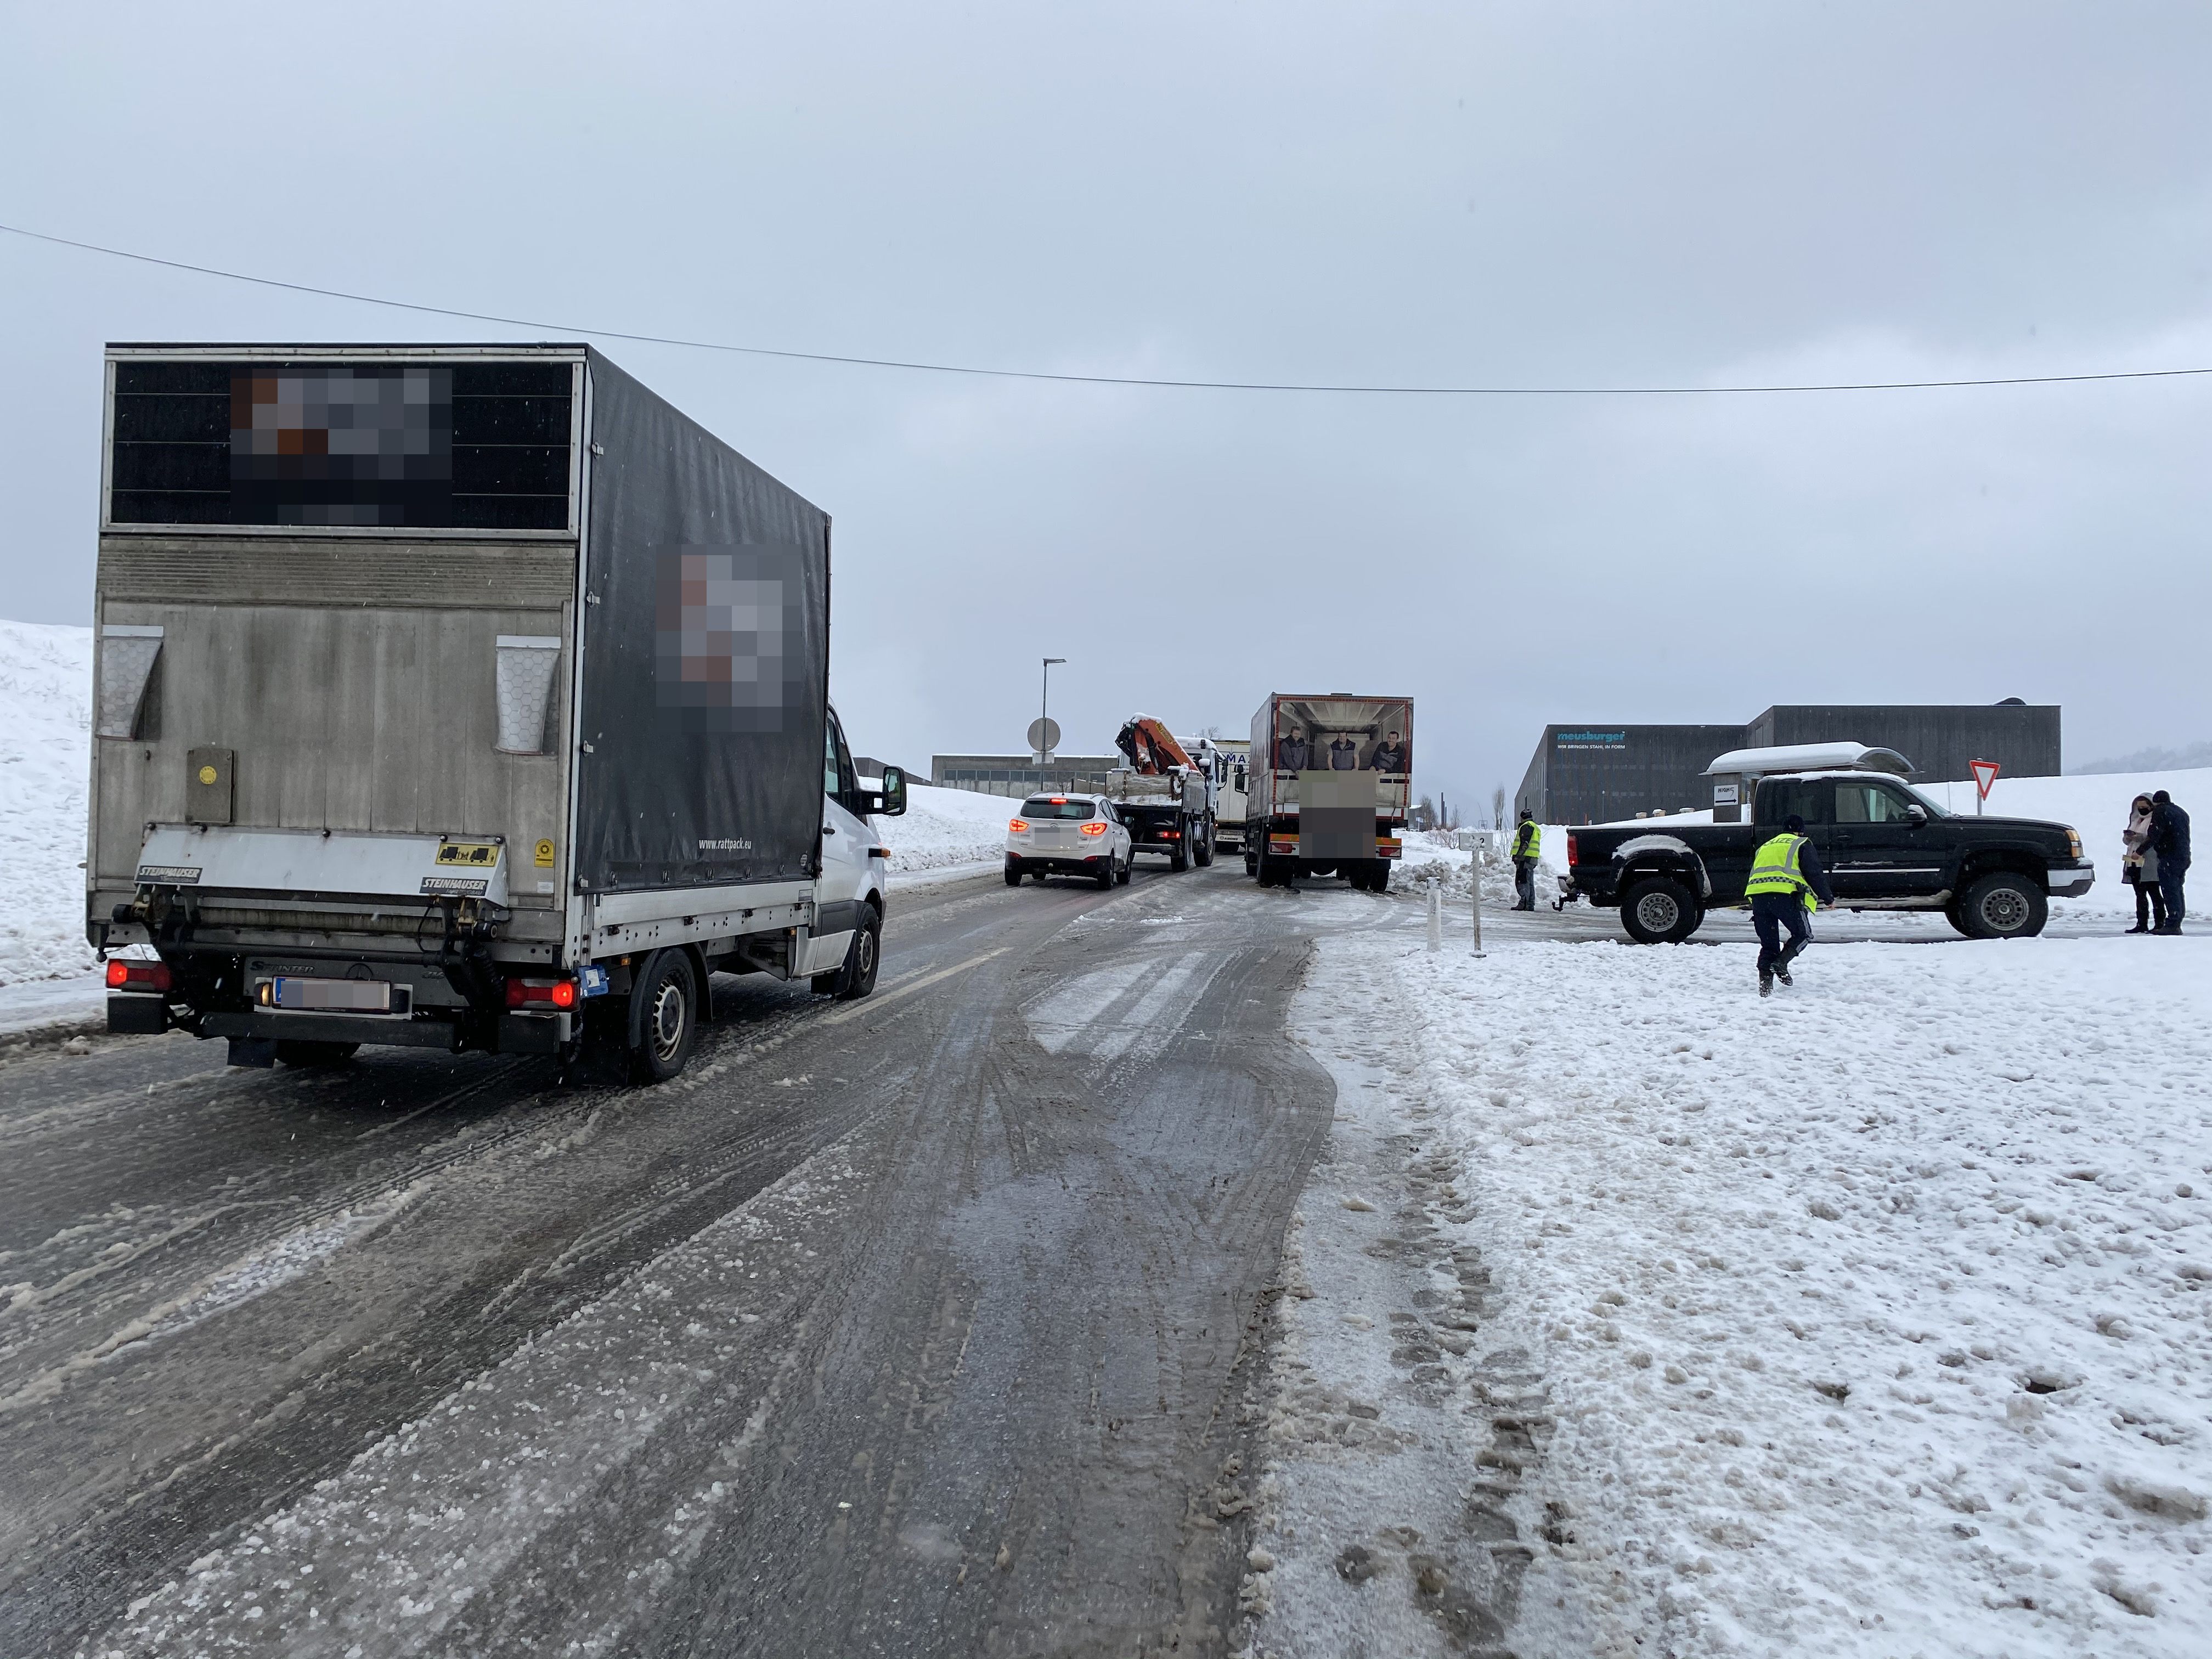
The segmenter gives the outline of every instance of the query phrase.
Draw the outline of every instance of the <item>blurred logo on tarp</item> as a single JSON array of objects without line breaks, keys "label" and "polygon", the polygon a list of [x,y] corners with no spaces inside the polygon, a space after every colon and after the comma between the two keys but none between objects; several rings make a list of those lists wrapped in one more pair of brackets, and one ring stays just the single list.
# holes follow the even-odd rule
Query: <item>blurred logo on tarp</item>
[{"label": "blurred logo on tarp", "polygon": [[453,371],[446,366],[317,364],[238,369],[232,376],[230,465],[233,498],[257,506],[253,521],[335,526],[404,525],[410,522],[410,507],[426,489],[451,490],[453,473]]},{"label": "blurred logo on tarp", "polygon": [[763,732],[786,730],[787,713],[803,707],[806,653],[803,629],[804,566],[799,549],[771,545],[688,545],[660,550],[656,564],[655,682],[657,707],[678,714],[684,726],[703,731]]}]

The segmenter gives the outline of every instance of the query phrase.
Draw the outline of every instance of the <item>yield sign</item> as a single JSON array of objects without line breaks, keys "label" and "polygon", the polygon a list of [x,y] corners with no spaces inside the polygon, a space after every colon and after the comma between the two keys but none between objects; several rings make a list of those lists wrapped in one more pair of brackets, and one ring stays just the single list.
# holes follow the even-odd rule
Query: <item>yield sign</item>
[{"label": "yield sign", "polygon": [[1969,763],[1977,786],[1979,799],[1985,800],[2001,769],[2001,764],[1992,761],[1978,760]]}]

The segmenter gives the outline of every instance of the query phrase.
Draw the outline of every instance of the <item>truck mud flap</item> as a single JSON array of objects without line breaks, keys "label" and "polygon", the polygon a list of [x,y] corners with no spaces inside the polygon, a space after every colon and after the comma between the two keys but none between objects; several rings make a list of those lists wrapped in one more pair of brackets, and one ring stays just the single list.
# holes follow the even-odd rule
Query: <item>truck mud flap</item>
[{"label": "truck mud flap", "polygon": [[558,1053],[569,1034],[570,1015],[538,1016],[504,1014],[500,1017],[497,1032],[497,1052],[503,1054],[553,1054]]},{"label": "truck mud flap", "polygon": [[106,1029],[111,1035],[142,1035],[160,1034],[169,1029],[167,1003],[160,995],[143,994],[111,995],[106,1000]]}]

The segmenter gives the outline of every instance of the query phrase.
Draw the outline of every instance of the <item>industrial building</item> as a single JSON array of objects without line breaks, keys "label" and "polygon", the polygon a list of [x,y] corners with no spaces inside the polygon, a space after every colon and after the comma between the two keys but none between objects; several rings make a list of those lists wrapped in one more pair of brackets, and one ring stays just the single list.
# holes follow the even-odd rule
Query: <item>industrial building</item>
[{"label": "industrial building", "polygon": [[1034,753],[1014,755],[940,755],[933,757],[932,783],[938,786],[1010,797],[1021,797],[1041,789],[1087,791],[1104,790],[1109,770],[1128,764],[1120,754],[1097,756],[1056,755],[1041,768]]},{"label": "industrial building", "polygon": [[1556,725],[1546,726],[1515,801],[1551,823],[1599,823],[1711,805],[1711,781],[1702,775],[1714,757],[1732,749],[1847,740],[1896,750],[1912,762],[1916,777],[1934,781],[1964,780],[1973,760],[1997,761],[2008,776],[2054,776],[2061,772],[2061,710],[2057,705],[2031,706],[2013,698],[1995,705],[1777,705],[1743,725]]}]

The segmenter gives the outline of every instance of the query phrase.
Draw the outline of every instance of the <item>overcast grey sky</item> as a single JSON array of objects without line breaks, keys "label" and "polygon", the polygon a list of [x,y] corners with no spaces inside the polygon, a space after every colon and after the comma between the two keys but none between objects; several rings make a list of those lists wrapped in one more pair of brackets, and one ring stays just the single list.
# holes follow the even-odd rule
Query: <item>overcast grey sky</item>
[{"label": "overcast grey sky", "polygon": [[[971,4],[54,6],[0,7],[0,221],[289,279],[554,321],[818,350],[1115,374],[1550,385],[1898,379],[2212,365],[2212,7],[2174,5]],[[1418,698],[1419,787],[1468,799],[1518,779],[1545,720],[1741,720],[1772,702],[2058,701],[2069,761],[2212,735],[2202,641],[2212,570],[2211,380],[1748,398],[1393,398],[1096,388],[969,380],[608,343],[614,358],[836,517],[835,690],[858,748],[922,767],[932,751],[1018,747],[1048,653],[1068,748],[1098,749],[1131,709],[1238,732],[1269,689],[1405,691]],[[87,622],[94,558],[103,341],[540,338],[167,272],[0,236],[0,615]]]}]

